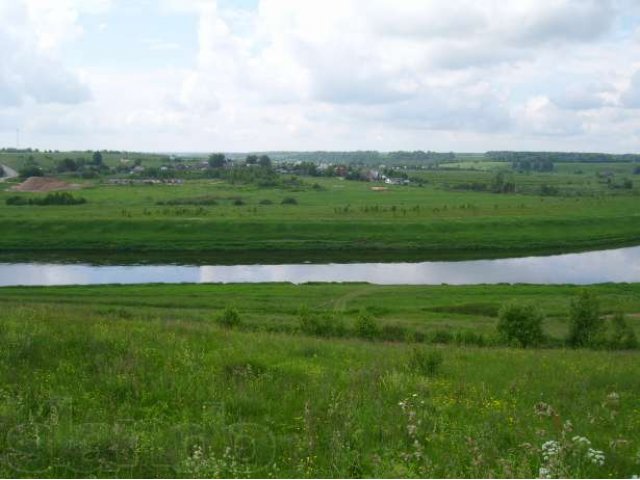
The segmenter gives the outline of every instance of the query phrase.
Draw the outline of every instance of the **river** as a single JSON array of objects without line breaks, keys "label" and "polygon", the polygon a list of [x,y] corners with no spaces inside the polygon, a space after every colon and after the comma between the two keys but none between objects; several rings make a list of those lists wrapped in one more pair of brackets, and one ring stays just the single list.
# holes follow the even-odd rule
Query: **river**
[{"label": "river", "polygon": [[612,282],[640,282],[640,246],[626,248],[570,254],[501,259],[460,261],[440,261],[405,263],[352,263],[252,265],[97,265],[87,264],[23,262],[19,263],[0,263],[0,286],[37,285],[45,286],[56,285],[135,284],[146,283],[239,283],[290,282],[296,284],[310,282],[366,282],[374,284],[436,285],[443,284],[459,285],[513,283],[558,284],[590,284]]}]

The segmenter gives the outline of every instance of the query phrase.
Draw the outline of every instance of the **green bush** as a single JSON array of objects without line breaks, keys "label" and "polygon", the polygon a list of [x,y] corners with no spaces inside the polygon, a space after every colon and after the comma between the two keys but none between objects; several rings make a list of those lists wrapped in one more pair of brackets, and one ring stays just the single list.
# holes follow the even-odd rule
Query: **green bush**
[{"label": "green bush", "polygon": [[380,330],[374,318],[364,310],[361,310],[356,320],[355,325],[355,332],[357,336],[367,339],[371,340],[379,336]]},{"label": "green bush", "polygon": [[439,372],[444,360],[444,358],[441,352],[437,350],[421,348],[414,348],[409,357],[407,364],[407,368],[410,372],[428,376],[434,376]]},{"label": "green bush", "polygon": [[574,347],[580,347],[597,346],[602,340],[604,326],[604,322],[600,315],[599,303],[595,294],[588,290],[583,290],[577,297],[573,299],[570,306],[568,344]]},{"label": "green bush", "polygon": [[272,205],[273,203],[273,201],[269,199],[264,199],[259,202],[260,205]]},{"label": "green bush", "polygon": [[292,197],[285,197],[281,202],[282,205],[297,205],[297,203],[298,203],[296,199]]},{"label": "green bush", "polygon": [[233,307],[226,307],[222,313],[216,320],[218,324],[226,328],[234,328],[240,325],[241,322],[239,313],[237,309]]},{"label": "green bush", "polygon": [[50,193],[43,197],[26,198],[15,195],[9,198],[4,202],[8,205],[81,205],[88,202],[86,199],[81,197],[75,197],[71,194],[67,192],[56,192],[54,193]]},{"label": "green bush", "polygon": [[328,337],[340,337],[346,335],[346,327],[343,320],[332,313],[327,313],[320,315],[311,313],[306,306],[300,310],[299,317],[299,322],[300,330],[306,334],[310,335]]},{"label": "green bush", "polygon": [[607,342],[610,348],[615,349],[634,349],[638,348],[638,340],[634,330],[627,323],[624,314],[619,312],[614,314],[610,321],[610,331]]},{"label": "green bush", "polygon": [[497,325],[497,330],[504,340],[510,343],[515,343],[522,347],[534,346],[540,344],[543,339],[543,331],[542,327],[544,316],[540,310],[535,305],[529,304],[519,304],[511,303],[503,306],[499,312],[499,319]]}]

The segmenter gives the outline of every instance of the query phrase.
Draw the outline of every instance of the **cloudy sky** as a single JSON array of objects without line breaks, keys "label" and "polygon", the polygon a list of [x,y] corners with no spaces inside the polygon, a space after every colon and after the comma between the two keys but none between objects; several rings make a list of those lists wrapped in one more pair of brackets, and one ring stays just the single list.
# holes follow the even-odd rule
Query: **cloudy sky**
[{"label": "cloudy sky", "polygon": [[0,146],[15,146],[19,128],[21,145],[42,148],[103,148],[154,151],[196,151],[408,149],[471,151],[505,149],[640,152],[640,2],[633,0],[361,0],[26,0],[0,0]]}]

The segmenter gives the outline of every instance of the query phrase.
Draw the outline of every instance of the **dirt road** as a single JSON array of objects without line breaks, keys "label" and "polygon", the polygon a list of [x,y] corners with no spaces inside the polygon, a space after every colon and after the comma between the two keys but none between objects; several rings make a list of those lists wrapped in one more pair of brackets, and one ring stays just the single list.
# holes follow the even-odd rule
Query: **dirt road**
[{"label": "dirt road", "polygon": [[0,182],[4,182],[6,180],[17,177],[19,175],[16,171],[9,167],[5,165],[0,165],[4,171],[4,176],[0,177]]}]

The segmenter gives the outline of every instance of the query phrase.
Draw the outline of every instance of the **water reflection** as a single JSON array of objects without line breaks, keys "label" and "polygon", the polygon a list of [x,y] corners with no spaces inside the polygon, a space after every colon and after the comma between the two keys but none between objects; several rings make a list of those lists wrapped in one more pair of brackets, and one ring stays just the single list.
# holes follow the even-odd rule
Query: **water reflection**
[{"label": "water reflection", "polygon": [[640,246],[620,249],[552,256],[449,262],[328,264],[251,265],[213,266],[140,265],[132,266],[105,266],[66,264],[11,263],[0,264],[0,286],[21,285],[38,285],[168,283],[238,283],[283,282],[301,283],[308,282],[367,282],[375,284],[470,284],[525,283],[552,284],[562,283],[583,284],[610,282],[640,282]]}]

